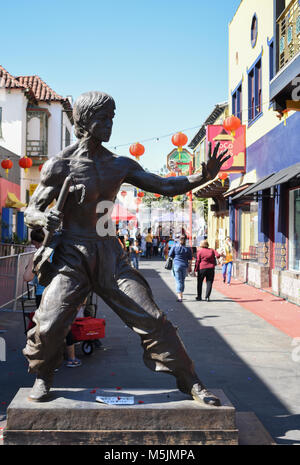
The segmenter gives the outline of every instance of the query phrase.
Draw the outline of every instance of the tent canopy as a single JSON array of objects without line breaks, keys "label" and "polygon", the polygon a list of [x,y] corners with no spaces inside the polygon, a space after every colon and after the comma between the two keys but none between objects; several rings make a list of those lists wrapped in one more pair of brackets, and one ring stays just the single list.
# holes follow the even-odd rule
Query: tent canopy
[{"label": "tent canopy", "polygon": [[111,219],[116,222],[121,221],[126,221],[135,220],[137,219],[136,216],[119,203],[116,203],[113,208],[111,216]]}]

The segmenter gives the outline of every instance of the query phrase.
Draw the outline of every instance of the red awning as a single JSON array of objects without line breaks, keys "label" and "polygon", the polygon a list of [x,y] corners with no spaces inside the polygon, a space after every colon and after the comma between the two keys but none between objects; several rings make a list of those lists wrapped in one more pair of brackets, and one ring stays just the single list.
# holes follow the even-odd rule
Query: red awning
[{"label": "red awning", "polygon": [[111,217],[113,221],[117,222],[120,221],[124,221],[135,220],[137,219],[136,216],[119,203],[118,203],[114,205],[114,206]]}]

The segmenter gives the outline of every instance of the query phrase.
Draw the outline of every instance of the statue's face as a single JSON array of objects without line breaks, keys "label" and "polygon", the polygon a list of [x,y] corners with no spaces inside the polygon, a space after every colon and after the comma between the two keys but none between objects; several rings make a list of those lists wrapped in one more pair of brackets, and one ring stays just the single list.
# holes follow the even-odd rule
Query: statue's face
[{"label": "statue's face", "polygon": [[88,128],[89,133],[97,139],[103,142],[108,142],[110,138],[112,130],[113,123],[113,119],[115,114],[114,108],[107,108],[105,109],[101,109],[94,113],[90,120]]}]

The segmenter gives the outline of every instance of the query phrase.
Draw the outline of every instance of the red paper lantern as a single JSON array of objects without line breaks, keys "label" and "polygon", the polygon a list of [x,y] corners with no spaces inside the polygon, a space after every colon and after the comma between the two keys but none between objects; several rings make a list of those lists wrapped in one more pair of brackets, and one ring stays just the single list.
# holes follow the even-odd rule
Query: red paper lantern
[{"label": "red paper lantern", "polygon": [[26,156],[22,157],[19,161],[19,166],[25,170],[25,174],[27,171],[27,169],[31,167],[33,162],[32,161],[31,159]]},{"label": "red paper lantern", "polygon": [[138,194],[137,194],[139,198],[143,198],[145,194],[143,193],[145,192],[138,192]]},{"label": "red paper lantern", "polygon": [[9,170],[13,167],[13,162],[8,158],[3,160],[2,159],[1,165],[4,170],[5,168],[6,174],[6,178],[8,175]]},{"label": "red paper lantern", "polygon": [[188,142],[188,138],[184,133],[180,132],[178,132],[172,136],[172,141],[173,145],[177,146],[180,149]]},{"label": "red paper lantern", "polygon": [[228,173],[224,172],[220,173],[219,173],[218,177],[221,181],[222,182],[222,186],[224,186],[225,181],[228,177]]},{"label": "red paper lantern", "polygon": [[154,195],[157,199],[161,197],[161,195],[159,194],[154,194]]},{"label": "red paper lantern", "polygon": [[127,192],[125,191],[121,191],[121,196],[125,198],[127,194]]},{"label": "red paper lantern", "polygon": [[132,155],[137,158],[138,161],[140,157],[141,156],[144,154],[145,150],[145,149],[143,145],[139,143],[135,143],[130,146],[129,150],[131,154]]},{"label": "red paper lantern", "polygon": [[223,123],[223,126],[226,131],[230,131],[232,136],[234,137],[235,135],[236,130],[240,128],[241,126],[241,120],[237,117],[233,115],[231,116],[226,118]]},{"label": "red paper lantern", "polygon": [[40,173],[43,167],[43,164],[41,164],[40,166],[39,164],[38,170],[39,168]]}]

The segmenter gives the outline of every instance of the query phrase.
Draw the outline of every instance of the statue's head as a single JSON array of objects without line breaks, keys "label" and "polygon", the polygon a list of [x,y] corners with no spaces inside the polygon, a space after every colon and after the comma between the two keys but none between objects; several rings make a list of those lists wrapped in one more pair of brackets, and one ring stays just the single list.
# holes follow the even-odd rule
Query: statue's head
[{"label": "statue's head", "polygon": [[115,103],[112,97],[102,92],[96,91],[92,91],[81,94],[74,103],[73,114],[75,130],[75,134],[77,138],[82,138],[88,134],[92,135],[102,141],[107,142],[110,138],[112,127],[112,120],[114,116],[115,107]]}]

